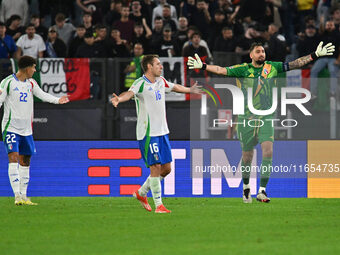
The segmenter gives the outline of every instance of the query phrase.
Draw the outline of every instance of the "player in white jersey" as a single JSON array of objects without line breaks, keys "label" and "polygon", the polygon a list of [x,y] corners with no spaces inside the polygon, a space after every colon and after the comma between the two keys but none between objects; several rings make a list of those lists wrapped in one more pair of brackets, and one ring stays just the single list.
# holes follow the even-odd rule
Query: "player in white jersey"
[{"label": "player in white jersey", "polygon": [[161,186],[160,181],[166,177],[171,171],[171,161],[172,163],[171,149],[168,137],[169,130],[167,125],[165,109],[165,93],[173,91],[180,93],[200,93],[201,91],[196,84],[189,88],[177,84],[171,83],[161,76],[163,67],[157,55],[145,55],[142,60],[141,65],[144,72],[144,76],[136,80],[128,91],[123,93],[118,96],[114,94],[111,100],[114,107],[117,107],[119,103],[127,101],[134,97],[136,102],[137,120],[137,138],[141,152],[143,158],[146,166],[150,168],[150,175],[138,191],[134,192],[133,196],[137,198],[148,212],[152,210],[147,200],[147,192],[151,189],[152,194],[156,208],[155,213],[170,213],[171,211],[165,208],[161,199]]},{"label": "player in white jersey", "polygon": [[15,196],[15,204],[20,205],[24,204],[29,205],[37,205],[27,198],[27,190],[29,179],[30,158],[35,152],[35,147],[32,134],[33,110],[33,95],[46,102],[57,104],[63,104],[69,102],[68,96],[64,96],[60,98],[55,97],[43,91],[32,77],[36,69],[36,63],[35,59],[29,56],[24,56],[19,59],[18,64],[19,69],[17,73],[10,75],[1,81],[0,86],[0,107],[4,102],[4,115],[2,121],[2,135],[4,144],[8,155],[9,163],[8,170],[9,178],[13,192]]}]

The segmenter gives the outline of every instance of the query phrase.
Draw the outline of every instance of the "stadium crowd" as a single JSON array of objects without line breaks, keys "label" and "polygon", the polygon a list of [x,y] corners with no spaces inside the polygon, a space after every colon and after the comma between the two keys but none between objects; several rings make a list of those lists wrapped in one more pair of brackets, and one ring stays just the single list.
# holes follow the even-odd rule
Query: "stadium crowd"
[{"label": "stadium crowd", "polygon": [[[331,42],[337,47],[334,55],[311,64],[311,77],[316,77],[323,67],[328,66],[331,77],[336,78],[340,64],[339,50],[340,34],[339,30],[340,18],[340,0],[146,0],[2,0],[0,10],[0,58],[6,58],[27,55],[34,57],[75,57],[98,58],[133,57],[138,62],[142,54],[155,53],[162,57],[183,56],[191,56],[196,53],[212,62],[212,52],[232,52],[242,55],[242,62],[250,62],[249,49],[252,42],[262,42],[265,46],[268,59],[274,61],[284,61],[308,54],[314,51],[319,41]],[[127,67],[126,72],[132,71]]]}]

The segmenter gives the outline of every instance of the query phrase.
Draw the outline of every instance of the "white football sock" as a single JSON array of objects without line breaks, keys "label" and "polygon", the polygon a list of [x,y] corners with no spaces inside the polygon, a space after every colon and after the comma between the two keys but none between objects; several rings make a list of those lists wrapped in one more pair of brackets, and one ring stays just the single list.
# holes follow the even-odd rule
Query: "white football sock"
[{"label": "white football sock", "polygon": [[27,189],[29,181],[30,176],[29,175],[29,171],[30,167],[28,166],[21,166],[19,163],[19,167],[20,185],[20,192],[23,198],[26,198],[27,196]]},{"label": "white football sock", "polygon": [[257,193],[261,193],[262,191],[266,192],[266,188],[264,187],[259,187],[259,192]]},{"label": "white football sock", "polygon": [[248,189],[250,189],[250,184],[243,184],[243,190]]},{"label": "white football sock", "polygon": [[[139,195],[144,197],[145,196],[146,196],[150,189],[150,174],[148,177],[141,187],[138,191]],[[161,181],[165,178],[161,176],[160,177],[160,181]]]},{"label": "white football sock", "polygon": [[8,166],[8,173],[10,182],[13,192],[16,197],[20,195],[20,180],[18,167],[18,163],[9,163]]},{"label": "white football sock", "polygon": [[160,205],[162,204],[161,194],[161,190],[160,177],[150,177],[150,186],[153,197],[153,198],[156,208]]}]

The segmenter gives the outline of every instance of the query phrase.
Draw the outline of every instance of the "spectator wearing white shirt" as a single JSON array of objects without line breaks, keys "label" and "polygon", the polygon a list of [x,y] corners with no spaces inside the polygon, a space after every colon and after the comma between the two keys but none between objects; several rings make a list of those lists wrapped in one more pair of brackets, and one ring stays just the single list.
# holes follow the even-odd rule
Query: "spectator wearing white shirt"
[{"label": "spectator wearing white shirt", "polygon": [[[157,16],[162,17],[163,15],[163,6],[168,3],[167,2],[166,0],[160,0],[159,3],[159,5],[153,9],[152,20],[152,27],[154,30],[154,21]],[[171,19],[177,20],[177,14],[175,6],[171,5],[170,4],[171,15]]]},{"label": "spectator wearing white shirt", "polygon": [[22,20],[22,24],[25,26],[29,21],[29,6],[27,0],[14,0],[16,1],[10,0],[2,0],[0,10],[0,21],[5,22],[13,15],[18,15],[20,16]]},{"label": "spectator wearing white shirt", "polygon": [[18,56],[25,55],[32,56],[30,57],[37,58],[42,58],[43,54],[46,49],[45,43],[44,42],[41,36],[37,34],[35,34],[35,28],[33,24],[29,24],[26,28],[26,34],[23,35],[19,38],[17,42],[18,52]]}]

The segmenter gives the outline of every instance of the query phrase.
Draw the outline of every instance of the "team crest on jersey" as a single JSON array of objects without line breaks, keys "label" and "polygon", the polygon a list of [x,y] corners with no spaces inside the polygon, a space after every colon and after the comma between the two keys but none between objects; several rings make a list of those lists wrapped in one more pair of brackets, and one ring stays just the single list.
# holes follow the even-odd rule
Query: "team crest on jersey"
[{"label": "team crest on jersey", "polygon": [[154,154],[154,158],[157,162],[159,159],[158,154]]},{"label": "team crest on jersey", "polygon": [[13,149],[13,145],[12,144],[8,144],[8,149],[11,150]]},{"label": "team crest on jersey", "polygon": [[269,73],[267,69],[265,68],[263,71],[266,76],[268,73]]}]

